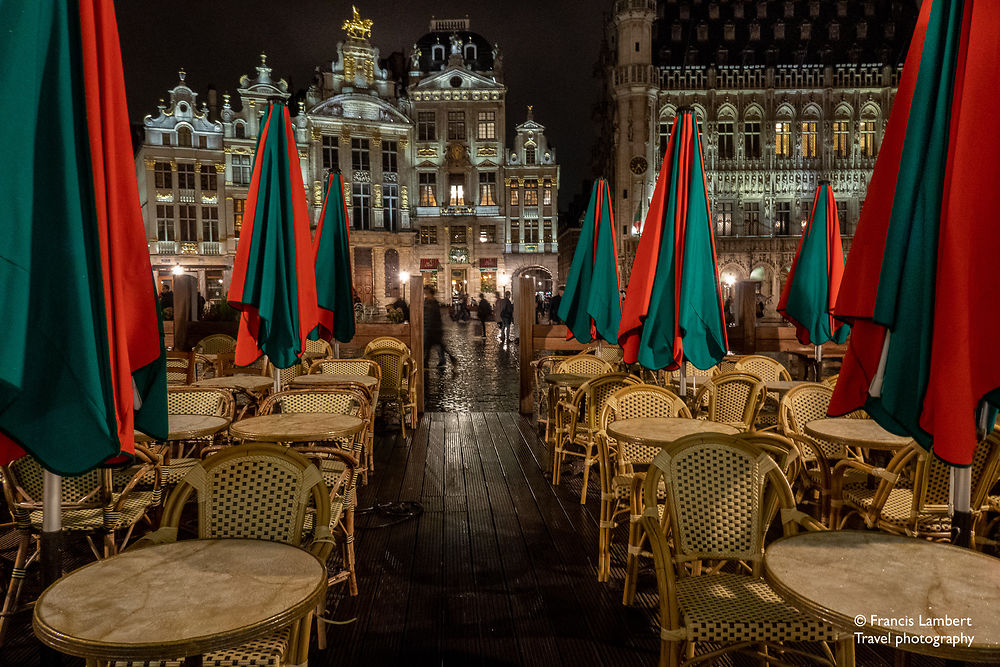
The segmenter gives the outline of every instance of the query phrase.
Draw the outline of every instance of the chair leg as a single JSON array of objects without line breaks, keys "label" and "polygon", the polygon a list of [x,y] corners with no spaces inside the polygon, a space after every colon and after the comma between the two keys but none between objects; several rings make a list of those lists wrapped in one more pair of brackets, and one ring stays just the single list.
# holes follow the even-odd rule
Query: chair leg
[{"label": "chair leg", "polygon": [[598,565],[598,582],[604,582],[609,579],[610,561],[610,539],[611,525],[610,515],[612,510],[611,503],[602,497],[600,504],[599,542]]},{"label": "chair leg", "polygon": [[343,557],[345,566],[349,573],[349,578],[348,582],[350,595],[355,597],[358,593],[358,588],[355,567],[354,532],[354,508],[350,507],[345,511],[344,520],[344,528],[345,536]]},{"label": "chair leg", "polygon": [[11,576],[6,593],[2,611],[0,611],[0,646],[3,645],[10,616],[14,613],[19,598],[21,586],[26,576],[26,564],[31,543],[31,535],[26,531],[21,531],[18,548]]},{"label": "chair leg", "polygon": [[583,473],[583,480],[580,503],[582,504],[586,504],[587,494],[588,496],[589,473],[594,460],[592,455],[593,446],[593,442],[588,442],[585,446],[584,464]]},{"label": "chair leg", "polygon": [[855,667],[855,644],[853,636],[838,641],[836,647],[836,663],[838,667]]},{"label": "chair leg", "polygon": [[563,447],[558,430],[556,433],[556,444],[553,450],[553,459],[552,482],[553,485],[559,485],[560,481],[560,470],[563,458]]}]

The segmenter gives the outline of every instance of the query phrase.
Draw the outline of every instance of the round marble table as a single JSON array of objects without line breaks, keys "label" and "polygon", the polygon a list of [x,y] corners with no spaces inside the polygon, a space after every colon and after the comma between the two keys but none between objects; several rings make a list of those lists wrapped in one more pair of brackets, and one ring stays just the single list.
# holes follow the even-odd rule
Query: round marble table
[{"label": "round marble table", "polygon": [[274,386],[274,379],[270,377],[258,375],[237,375],[233,376],[228,376],[204,379],[193,383],[192,386],[201,387],[232,389],[238,389],[253,393],[261,392]]},{"label": "round marble table", "polygon": [[767,547],[763,562],[765,576],[775,590],[794,606],[837,627],[853,632],[858,642],[887,645],[905,651],[959,660],[998,663],[1000,654],[1000,559],[951,545],[869,531],[823,531],[781,538]]},{"label": "round marble table", "polygon": [[349,415],[326,413],[292,413],[288,414],[273,414],[254,417],[235,422],[230,427],[230,434],[234,439],[273,442],[302,442],[325,441],[352,435],[362,430],[364,426],[362,419]]},{"label": "round marble table", "polygon": [[36,635],[47,645],[64,653],[88,658],[142,661],[190,656],[237,646],[268,635],[307,616],[324,597],[327,585],[326,568],[317,558],[302,549],[285,544],[255,540],[224,539],[220,540],[188,540],[130,551],[87,565],[59,579],[39,596],[34,609],[33,627]]},{"label": "round marble table", "polygon": [[765,385],[766,390],[770,393],[775,393],[782,396],[795,387],[804,384],[809,384],[805,381],[794,381],[778,381],[766,382]]},{"label": "round marble table", "polygon": [[606,431],[611,438],[645,446],[663,446],[685,436],[700,433],[716,433],[734,435],[740,432],[737,428],[727,424],[717,422],[679,417],[651,417],[619,420],[609,423]]},{"label": "round marble table", "polygon": [[876,421],[869,419],[857,419],[841,417],[815,420],[805,423],[805,430],[809,435],[829,441],[871,449],[886,449],[890,450],[902,448],[913,442],[911,438],[892,434],[880,426]]},{"label": "round marble table", "polygon": [[576,389],[586,382],[597,376],[593,375],[585,375],[569,373],[550,373],[545,376],[545,381],[550,384],[557,387]]},{"label": "round marble table", "polygon": [[298,387],[323,386],[354,383],[364,385],[367,389],[372,389],[378,384],[378,379],[370,375],[338,374],[313,374],[298,376],[292,379],[291,384]]},{"label": "round marble table", "polygon": [[[213,435],[230,425],[230,419],[222,417],[202,415],[170,414],[168,418],[168,428],[169,432],[167,440],[184,440]],[[136,442],[154,442],[156,439],[140,431],[135,431]]]}]

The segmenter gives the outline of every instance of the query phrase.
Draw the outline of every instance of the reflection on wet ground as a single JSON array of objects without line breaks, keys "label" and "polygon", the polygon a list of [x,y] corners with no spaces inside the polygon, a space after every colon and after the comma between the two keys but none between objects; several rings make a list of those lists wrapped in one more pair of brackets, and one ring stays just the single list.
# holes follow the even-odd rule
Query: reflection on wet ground
[{"label": "reflection on wet ground", "polygon": [[512,341],[505,346],[500,343],[497,322],[487,322],[485,339],[481,337],[481,324],[474,316],[467,321],[452,322],[447,310],[442,309],[445,343],[456,359],[457,365],[448,360],[445,367],[438,367],[439,347],[432,350],[425,376],[425,410],[429,412],[486,412],[518,410],[519,372],[518,348],[514,341],[517,335],[516,326],[512,331]]}]

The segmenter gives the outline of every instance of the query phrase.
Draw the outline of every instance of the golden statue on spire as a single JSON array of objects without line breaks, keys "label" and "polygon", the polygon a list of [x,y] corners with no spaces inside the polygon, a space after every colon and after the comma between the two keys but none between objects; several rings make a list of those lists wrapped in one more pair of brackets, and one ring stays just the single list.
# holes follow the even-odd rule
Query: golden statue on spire
[{"label": "golden statue on spire", "polygon": [[361,39],[370,38],[371,34],[371,28],[374,22],[370,19],[362,19],[356,7],[352,5],[353,17],[345,21],[341,28],[346,31],[349,38],[356,39]]}]

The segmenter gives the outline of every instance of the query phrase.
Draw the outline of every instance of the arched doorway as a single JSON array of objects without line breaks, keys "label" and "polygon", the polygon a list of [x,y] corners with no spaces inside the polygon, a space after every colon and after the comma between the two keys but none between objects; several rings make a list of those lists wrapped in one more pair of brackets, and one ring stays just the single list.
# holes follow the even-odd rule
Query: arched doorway
[{"label": "arched doorway", "polygon": [[544,267],[540,266],[532,266],[519,269],[513,273],[515,278],[522,276],[531,278],[534,284],[534,290],[536,294],[541,294],[544,296],[551,296],[553,291],[554,286],[552,276],[550,271]]},{"label": "arched doorway", "polygon": [[385,251],[384,262],[385,296],[396,301],[400,296],[399,271],[399,255],[397,250],[390,248]]}]

